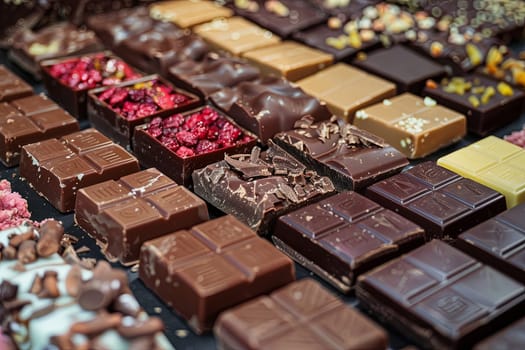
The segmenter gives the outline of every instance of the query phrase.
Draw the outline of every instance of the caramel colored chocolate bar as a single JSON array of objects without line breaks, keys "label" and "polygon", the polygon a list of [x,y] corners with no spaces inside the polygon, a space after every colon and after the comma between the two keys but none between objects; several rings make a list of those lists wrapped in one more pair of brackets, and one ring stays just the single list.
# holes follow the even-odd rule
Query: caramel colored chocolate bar
[{"label": "caramel colored chocolate bar", "polygon": [[164,1],[158,2],[150,6],[150,15],[157,20],[173,22],[174,23],[181,28],[187,28],[210,21],[216,18],[232,16],[233,12],[229,9],[221,6],[211,1],[191,0],[179,0],[175,1]]},{"label": "caramel colored chocolate bar", "polygon": [[433,100],[429,98],[423,99],[409,93],[406,93],[356,112],[355,125],[385,139],[385,141],[406,155],[410,159],[422,158],[442,148],[460,140],[466,133],[466,118],[461,114],[439,105]]}]

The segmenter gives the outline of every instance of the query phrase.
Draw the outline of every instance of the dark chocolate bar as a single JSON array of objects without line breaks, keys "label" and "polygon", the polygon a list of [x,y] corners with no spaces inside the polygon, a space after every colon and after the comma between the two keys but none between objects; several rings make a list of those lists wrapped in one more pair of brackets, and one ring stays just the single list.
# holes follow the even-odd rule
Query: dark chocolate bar
[{"label": "dark chocolate bar", "polygon": [[140,247],[145,241],[153,239],[175,230],[185,229],[209,219],[205,202],[183,187],[178,185],[166,176],[154,168],[141,171],[125,176],[116,181],[111,180],[83,188],[78,191],[75,206],[75,222],[92,237],[96,239],[106,257],[111,261],[117,260],[126,265],[135,263],[139,258]]},{"label": "dark chocolate bar", "polygon": [[409,338],[417,342],[421,347],[429,349],[469,349],[475,342],[522,316],[525,303],[525,286],[488,266],[470,257],[441,241],[433,240],[425,245],[360,277],[356,291],[357,297],[365,308]]},{"label": "dark chocolate bar", "polygon": [[141,247],[139,276],[146,285],[188,322],[189,326],[198,333],[210,330],[216,318],[221,311],[262,294],[268,293],[294,280],[295,276],[293,262],[264,239],[260,238],[246,226],[231,216],[227,215],[195,226],[189,230],[179,231],[147,242]]},{"label": "dark chocolate bar", "polygon": [[276,224],[272,238],[276,246],[300,264],[311,270],[343,292],[348,292],[354,285],[358,275],[424,243],[424,233],[423,229],[401,216],[354,192],[343,192],[280,217]]},{"label": "dark chocolate bar", "polygon": [[77,191],[81,188],[111,179],[116,179],[139,170],[138,160],[122,148],[114,143],[95,129],[87,129],[82,131],[66,135],[58,139],[52,139],[23,146],[19,170],[20,174],[38,193],[44,197],[57,209],[62,212],[68,212],[73,210]]},{"label": "dark chocolate bar", "polygon": [[315,171],[307,169],[303,164],[270,141],[268,151],[261,153],[258,147],[253,148],[251,154],[225,155],[224,160],[207,166],[192,173],[194,191],[208,202],[226,213],[233,215],[263,236],[271,233],[276,219],[286,213],[318,200],[335,191],[333,184],[329,178],[318,175]]},{"label": "dark chocolate bar", "polygon": [[341,125],[335,122],[323,122],[314,124],[312,118],[306,117],[296,123],[297,129],[280,133],[274,137],[274,141],[285,150],[322,175],[330,178],[338,190],[356,190],[361,189],[379,180],[390,176],[401,171],[409,162],[403,154],[374,135],[348,124]]},{"label": "dark chocolate bar", "polygon": [[516,279],[522,283],[525,283],[525,204],[520,204],[474,227],[460,235],[455,243],[458,248]]},{"label": "dark chocolate bar", "polygon": [[385,331],[353,308],[345,304],[313,280],[307,278],[296,282],[291,283],[267,296],[263,296],[235,307],[221,314],[214,328],[214,332],[220,348],[227,349],[248,349],[252,350],[267,349],[342,349],[349,350],[370,349],[379,350],[387,348],[388,337]]},{"label": "dark chocolate bar", "polygon": [[12,100],[32,95],[33,91],[30,85],[25,82],[20,78],[13,73],[4,66],[0,64],[0,102],[8,102]]},{"label": "dark chocolate bar", "polygon": [[9,103],[0,103],[0,161],[7,166],[13,166],[18,165],[22,146],[28,144],[52,138],[60,137],[79,130],[79,126],[77,121],[53,102],[43,95],[34,95],[29,97],[13,100]]}]

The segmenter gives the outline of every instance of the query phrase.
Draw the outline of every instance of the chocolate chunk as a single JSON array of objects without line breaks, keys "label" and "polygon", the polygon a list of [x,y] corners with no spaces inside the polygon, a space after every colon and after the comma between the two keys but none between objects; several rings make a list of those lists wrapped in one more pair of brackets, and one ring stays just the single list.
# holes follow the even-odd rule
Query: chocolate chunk
[{"label": "chocolate chunk", "polygon": [[41,226],[39,232],[40,236],[37,245],[37,251],[38,255],[42,257],[46,257],[58,252],[60,248],[60,244],[64,233],[64,229],[61,223],[55,220],[51,219],[44,222]]},{"label": "chocolate chunk", "polygon": [[356,294],[361,304],[367,309],[404,335],[423,347],[431,349],[460,349],[469,348],[480,339],[498,330],[498,328],[523,316],[522,310],[525,303],[525,286],[441,241],[433,240],[425,245],[364,275],[359,277]]},{"label": "chocolate chunk", "polygon": [[18,290],[18,286],[4,279],[0,284],[0,302],[9,301],[10,301],[16,298]]},{"label": "chocolate chunk", "polygon": [[195,226],[190,230],[179,231],[147,242],[142,246],[139,275],[143,282],[187,321],[190,327],[198,333],[211,329],[218,314],[225,309],[284,285],[294,280],[294,268],[291,260],[232,216],[227,215]]},{"label": "chocolate chunk", "polygon": [[221,314],[214,328],[214,332],[220,347],[229,348],[238,346],[247,349],[292,349],[308,347],[312,349],[386,349],[388,341],[387,333],[380,327],[334,296],[313,280],[308,278],[290,284],[268,295],[257,298],[233,308]]},{"label": "chocolate chunk", "polygon": [[107,138],[94,129],[88,129],[64,136],[60,139],[52,139],[27,145],[23,147],[20,166],[20,173],[32,187],[48,200],[56,208],[63,213],[73,210],[77,190],[86,186],[122,176],[139,170],[138,161],[130,154],[121,147],[113,143]]},{"label": "chocolate chunk", "polygon": [[424,233],[423,229],[399,215],[378,205],[355,192],[344,192],[280,217],[276,224],[272,238],[277,247],[299,263],[316,273],[343,292],[348,292],[355,283],[357,276],[364,272],[416,247],[424,242]]},{"label": "chocolate chunk", "polygon": [[[254,163],[249,154],[228,156],[234,160],[234,167],[226,161],[217,162],[193,173],[194,191],[213,205],[225,212],[233,215],[262,235],[269,234],[277,217],[295,209],[322,198],[335,190],[333,184],[328,178],[317,175],[317,173],[307,174],[305,166],[270,141],[269,150],[261,154],[259,159]],[[300,174],[304,175],[305,183],[294,183],[293,179]]]},{"label": "chocolate chunk", "polygon": [[17,258],[20,263],[24,264],[28,264],[33,262],[37,259],[36,246],[36,241],[32,240],[24,240],[20,245],[18,248],[17,254]]},{"label": "chocolate chunk", "polygon": [[87,321],[80,321],[73,324],[70,329],[70,332],[85,335],[91,337],[98,335],[104,332],[108,329],[113,329],[117,327],[122,321],[122,315],[116,313],[112,314],[104,313],[99,313],[94,319]]},{"label": "chocolate chunk", "polygon": [[123,177],[119,180],[111,180],[81,189],[76,202],[75,219],[78,225],[96,239],[106,257],[112,260],[118,260],[122,263],[127,265],[135,263],[139,257],[139,249],[143,242],[173,231],[190,227],[208,219],[206,204],[202,200],[155,169],[151,168]]},{"label": "chocolate chunk", "polygon": [[[19,78],[4,66],[0,64],[0,102],[8,102],[12,100],[32,95],[33,94],[31,86],[29,85]],[[3,105],[0,104],[0,111],[2,111],[2,116],[5,113]]]},{"label": "chocolate chunk", "polygon": [[41,283],[43,288],[39,291],[38,296],[40,298],[56,298],[60,296],[60,293],[58,289],[58,280],[57,282],[58,275],[56,271],[48,270],[50,271],[45,271]]},{"label": "chocolate chunk", "polygon": [[81,287],[82,281],[82,270],[80,266],[78,265],[73,265],[67,274],[65,280],[65,284],[66,290],[68,294],[69,295],[73,297],[77,297],[79,293]]},{"label": "chocolate chunk", "polygon": [[102,310],[109,306],[123,291],[127,289],[127,278],[125,273],[123,270],[113,269],[106,261],[99,261],[93,272],[93,276],[91,279],[80,286],[77,299],[80,306],[86,310],[97,311]]}]

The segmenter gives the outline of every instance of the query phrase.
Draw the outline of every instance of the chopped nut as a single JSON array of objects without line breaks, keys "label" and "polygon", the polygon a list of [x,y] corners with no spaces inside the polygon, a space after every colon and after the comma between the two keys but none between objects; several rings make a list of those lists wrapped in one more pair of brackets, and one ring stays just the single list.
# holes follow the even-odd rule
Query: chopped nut
[{"label": "chopped nut", "polygon": [[476,66],[482,63],[483,59],[483,56],[481,50],[475,45],[469,42],[466,46],[466,50],[468,57],[470,61],[473,66]]},{"label": "chopped nut", "polygon": [[477,107],[480,105],[480,102],[477,96],[473,95],[472,95],[470,96],[469,96],[468,100],[472,106]]},{"label": "chopped nut", "polygon": [[434,80],[428,79],[425,84],[427,88],[434,89],[435,89],[439,86],[438,85]]},{"label": "chopped nut", "polygon": [[487,104],[491,98],[495,95],[496,91],[495,91],[494,87],[490,86],[486,88],[481,98],[482,105],[483,104]]},{"label": "chopped nut", "polygon": [[504,96],[512,96],[514,92],[511,86],[504,82],[500,82],[497,86],[497,89],[500,94]]},{"label": "chopped nut", "polygon": [[332,17],[328,20],[327,24],[330,29],[338,29],[342,27],[342,22],[340,18],[336,17]]},{"label": "chopped nut", "polygon": [[431,56],[436,57],[442,56],[441,55],[443,51],[443,45],[439,42],[433,42],[430,47],[430,52]]},{"label": "chopped nut", "polygon": [[281,17],[285,17],[289,16],[290,12],[287,6],[280,1],[276,0],[269,0],[265,2],[265,6],[266,10],[275,14]]}]

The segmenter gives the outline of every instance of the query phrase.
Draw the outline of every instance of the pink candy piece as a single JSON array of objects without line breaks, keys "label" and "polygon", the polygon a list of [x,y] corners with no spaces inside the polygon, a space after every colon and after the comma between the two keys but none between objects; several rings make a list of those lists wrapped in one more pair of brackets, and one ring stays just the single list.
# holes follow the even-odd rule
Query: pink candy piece
[{"label": "pink candy piece", "polygon": [[525,127],[524,125],[524,129],[517,131],[512,132],[510,135],[506,135],[504,138],[505,140],[514,144],[520,147],[525,148]]},{"label": "pink candy piece", "polygon": [[31,214],[28,210],[27,201],[21,197],[19,193],[13,192],[11,190],[11,184],[6,180],[4,179],[0,181],[0,230],[6,229],[12,227],[17,226],[28,220]]}]

